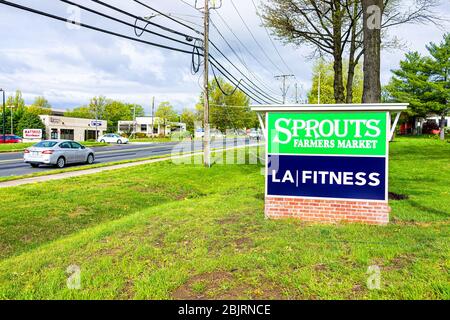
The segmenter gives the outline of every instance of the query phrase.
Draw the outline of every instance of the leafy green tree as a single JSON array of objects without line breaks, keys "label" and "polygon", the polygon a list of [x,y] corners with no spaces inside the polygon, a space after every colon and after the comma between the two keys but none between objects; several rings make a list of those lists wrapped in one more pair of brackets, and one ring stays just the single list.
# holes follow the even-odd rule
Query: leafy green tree
[{"label": "leafy green tree", "polygon": [[181,122],[185,123],[186,125],[187,131],[193,133],[195,129],[194,127],[194,123],[196,120],[195,114],[193,111],[186,108],[182,111],[181,118]]},{"label": "leafy green tree", "polygon": [[[316,104],[318,103],[319,81],[320,78],[320,104],[335,104],[334,89],[334,72],[333,63],[326,61],[323,59],[318,59],[314,65],[313,72],[312,87],[308,94],[309,103]],[[363,73],[360,65],[357,65],[354,69],[352,93],[352,103],[361,103],[363,90]],[[348,74],[348,62],[344,62],[344,74]],[[345,88],[344,93],[347,97],[347,80],[344,80],[344,86]]]},{"label": "leafy green tree", "polygon": [[178,115],[175,111],[172,105],[168,102],[161,102],[157,109],[156,113],[155,114],[156,117],[160,118],[161,123],[159,124],[162,124],[164,129],[164,137],[165,135],[167,126],[169,122],[174,122],[178,121]]},{"label": "leafy green tree", "polygon": [[385,89],[388,100],[394,102],[407,102],[411,104],[407,114],[413,117],[417,116],[421,117],[425,117],[430,114],[435,114],[441,117],[440,125],[441,133],[441,139],[444,139],[445,131],[444,133],[445,118],[450,110],[449,104],[450,98],[450,33],[444,35],[444,40],[439,44],[430,43],[427,47],[430,56],[423,57],[417,52],[411,52],[406,55],[405,60],[400,62],[400,69],[392,71],[394,75]]},{"label": "leafy green tree", "polygon": [[[210,86],[210,125],[224,133],[229,129],[235,130],[255,127],[255,119],[257,120],[256,114],[250,110],[249,104],[250,100],[247,95],[238,89],[234,91],[235,87],[231,84],[226,82],[221,78],[218,78],[218,83],[214,80],[211,81]],[[203,120],[203,110],[204,95],[202,94],[200,98],[200,103],[196,106],[198,117]]]},{"label": "leafy green tree", "polygon": [[19,135],[22,135],[24,129],[42,129],[45,134],[45,126],[39,116],[33,113],[27,112],[25,112],[18,122],[16,133]]},{"label": "leafy green tree", "polygon": [[38,115],[50,115],[51,113],[51,106],[47,99],[44,98],[46,97],[36,97],[33,103],[27,109],[28,112]]},{"label": "leafy green tree", "polygon": [[67,111],[63,114],[67,117],[78,118],[88,119],[92,119],[95,118],[95,114],[92,113],[90,108],[86,106],[83,106],[76,108],[71,111]]},{"label": "leafy green tree", "polygon": [[117,132],[118,121],[129,121],[133,120],[134,116],[139,117],[144,116],[145,112],[143,107],[139,105],[126,103],[119,101],[108,99],[102,96],[92,98],[88,106],[82,106],[69,111],[65,112],[65,116],[69,117],[91,119],[95,119],[97,115],[99,120],[105,120],[108,124],[108,132]]}]

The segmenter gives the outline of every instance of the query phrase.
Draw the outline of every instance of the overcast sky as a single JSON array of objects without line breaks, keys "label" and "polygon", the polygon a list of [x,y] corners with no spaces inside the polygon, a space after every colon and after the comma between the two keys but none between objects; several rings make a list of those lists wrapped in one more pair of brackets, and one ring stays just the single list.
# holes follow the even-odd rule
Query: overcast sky
[{"label": "overcast sky", "polygon": [[[95,95],[103,95],[126,102],[142,104],[149,113],[152,96],[156,97],[156,102],[169,101],[180,111],[183,107],[193,108],[198,99],[201,89],[201,73],[191,75],[191,55],[157,48],[85,29],[75,29],[60,21],[55,21],[0,4],[0,85],[10,93],[18,89],[22,91],[28,104],[37,96],[44,95],[55,108],[66,109],[85,104]],[[233,0],[259,44],[255,42],[237,14],[230,1],[224,0],[224,6],[212,14],[212,20],[252,72],[249,76],[267,92],[275,91],[279,93],[279,84],[272,76],[281,73],[294,73],[304,96],[311,85],[311,72],[313,61],[308,60],[309,49],[283,45],[275,41],[278,49],[288,66],[283,63],[273,47],[256,13],[252,0]],[[447,23],[441,23],[441,29],[434,25],[403,25],[389,31],[404,41],[403,49],[382,53],[382,80],[385,84],[390,78],[390,70],[396,67],[408,49],[426,53],[425,45],[431,41],[439,43],[445,30],[450,31],[450,0],[443,0],[439,13],[448,19]],[[163,12],[188,21],[195,29],[201,29],[201,14],[186,3],[194,4],[195,0],[140,0]],[[66,18],[77,17],[68,5],[56,0],[10,0],[16,3],[51,12]],[[82,11],[81,22],[105,28],[134,37],[133,29]],[[103,0],[139,16],[148,16],[154,13],[131,0]],[[212,26],[211,39],[240,69],[245,70]],[[134,19],[116,13],[88,0],[71,0],[133,23]],[[195,36],[195,33],[181,26],[169,22],[165,17],[154,17],[152,21]],[[144,35],[141,39],[166,44],[172,44],[153,35]],[[247,48],[243,48],[220,18],[221,16]],[[229,70],[236,74],[235,70],[223,61]],[[213,49],[211,53],[219,59],[219,54]],[[162,32],[154,27],[149,27],[148,30]],[[291,99],[293,96],[293,82],[291,82]]]}]

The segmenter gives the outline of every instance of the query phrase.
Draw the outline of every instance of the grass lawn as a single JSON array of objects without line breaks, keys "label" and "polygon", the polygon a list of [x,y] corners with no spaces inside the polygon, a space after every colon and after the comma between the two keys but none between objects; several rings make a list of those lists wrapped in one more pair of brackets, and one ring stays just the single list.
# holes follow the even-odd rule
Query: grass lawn
[{"label": "grass lawn", "polygon": [[[15,144],[0,144],[0,153],[9,152],[19,152],[23,151],[27,148],[30,147],[36,143],[17,143]],[[107,144],[96,142],[84,142],[80,143],[87,147],[107,146]]]},{"label": "grass lawn", "polygon": [[[241,298],[264,299],[450,299],[449,255],[450,215],[450,144],[436,140],[399,138],[391,146],[390,191],[410,196],[406,201],[392,201],[392,223],[385,227],[347,224],[331,225],[308,224],[297,221],[269,221],[264,219],[264,178],[258,165],[216,165],[210,169],[192,165],[177,165],[165,162],[66,180],[0,190],[0,299],[172,299]],[[368,268],[371,264],[381,267],[381,290],[369,290],[366,285]],[[67,289],[67,267],[77,265],[81,270],[81,290]]]}]

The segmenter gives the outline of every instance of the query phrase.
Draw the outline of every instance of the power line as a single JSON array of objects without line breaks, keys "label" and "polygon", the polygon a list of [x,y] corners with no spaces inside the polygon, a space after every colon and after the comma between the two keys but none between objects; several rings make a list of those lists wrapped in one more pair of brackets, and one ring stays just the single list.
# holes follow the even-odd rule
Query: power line
[{"label": "power line", "polygon": [[[280,102],[276,100],[265,94],[263,90],[262,90],[253,82],[238,68],[229,60],[227,56],[213,43],[215,42],[210,41],[213,47],[233,65],[239,73],[241,73],[253,86],[257,88],[257,90],[255,89],[258,93],[273,102],[278,103]],[[147,8],[159,14],[161,14],[166,17],[179,24],[184,26],[186,25],[182,23],[166,14],[162,14],[162,12],[156,9],[137,0],[132,0],[137,3],[138,3]],[[193,29],[196,33],[200,34],[204,34],[203,33],[197,30]]]},{"label": "power line", "polygon": [[[81,5],[68,0],[58,0],[60,1],[80,8],[84,10],[101,16],[106,18],[120,23],[134,28],[136,29],[140,29],[142,33],[147,32],[157,36],[160,37],[191,47],[193,47],[193,45],[187,43],[177,39],[155,32],[147,30],[146,31],[146,27],[142,28],[138,27],[137,26],[119,19],[113,17],[95,10]],[[128,15],[139,20],[144,21],[149,24],[149,21],[147,21],[137,16],[135,16],[131,14]],[[118,10],[118,8],[114,7],[110,7]]]},{"label": "power line", "polygon": [[[146,27],[142,28],[136,26],[118,19],[89,8],[80,5],[68,0],[60,0],[61,1],[73,5],[77,6],[92,13],[94,13],[126,25],[134,27],[135,29],[139,29],[143,32],[140,34],[135,33],[139,37],[145,32],[158,35],[167,39],[178,42],[193,48],[192,57],[192,67],[193,73],[197,73],[201,64],[194,62],[195,56],[200,57],[199,48],[196,44],[192,45],[183,42],[179,40],[175,39],[147,30]],[[118,12],[125,14],[138,20],[144,21],[150,24],[150,21],[144,19],[124,11],[118,8],[108,4],[108,5],[102,2],[103,1],[91,0],[98,3],[102,5],[107,5],[107,7]],[[268,98],[265,94],[258,90],[255,90],[273,102],[277,102],[274,99]],[[240,71],[237,67],[236,70]],[[253,82],[252,85],[256,86]],[[195,39],[199,42],[200,40]]]},{"label": "power line", "polygon": [[[262,81],[250,70],[248,66],[245,62],[231,45],[218,28],[213,21],[212,19],[211,22],[213,26],[216,30],[220,36],[225,42],[230,49],[237,58],[248,72],[252,75],[254,79],[260,83],[264,88],[272,92],[273,93],[277,94]],[[220,51],[214,43],[211,44],[216,48],[216,50]],[[235,65],[234,67],[238,69]],[[240,69],[238,70],[242,73]],[[247,78],[250,82],[251,80]]]},{"label": "power line", "polygon": [[219,12],[216,12],[217,15],[228,30],[232,33],[234,37],[239,43],[254,60],[264,69],[270,74],[274,74],[268,69],[267,70],[267,66],[258,59],[247,47],[236,34],[226,21],[220,14]]},{"label": "power line", "polygon": [[164,13],[146,4],[145,4],[138,0],[131,0],[155,12],[183,26],[197,33],[198,34],[203,35],[203,33],[188,25],[173,18],[171,16]]},{"label": "power line", "polygon": [[[76,21],[71,20],[45,12],[28,7],[2,0],[0,0],[0,3],[9,6],[25,11],[39,15],[49,18],[67,23],[77,24],[81,27],[122,38],[149,45],[161,48],[179,52],[189,54],[193,52],[185,50],[152,42],[128,36],[115,32],[83,23]],[[237,79],[213,57],[211,57],[217,64],[217,65],[213,62],[211,62],[223,76],[233,84],[237,86],[239,83]],[[249,93],[247,90],[252,91],[245,86],[246,91],[244,88],[239,89],[256,102],[261,103],[257,94],[256,97],[253,93]],[[204,56],[201,53],[197,53],[198,56]],[[268,102],[264,99],[260,99],[266,102]],[[63,1],[69,1],[67,0],[60,0]]]},{"label": "power line", "polygon": [[244,25],[255,42],[267,59],[276,69],[282,73],[284,72],[273,62],[273,61],[266,52],[262,46],[256,38],[247,24],[243,18],[241,14],[235,4],[233,0],[230,0],[231,3],[241,20]]},{"label": "power line", "polygon": [[272,38],[268,29],[265,25],[261,15],[257,6],[255,2],[255,0],[251,0],[258,16],[260,20],[262,25],[266,31],[267,34],[270,41],[272,45],[279,57],[282,62],[287,69],[290,73],[293,73],[291,69],[288,65],[285,60],[280,53]]},{"label": "power line", "polygon": [[134,41],[161,48],[174,51],[191,54],[193,52],[173,47],[139,39],[124,35],[119,33],[104,29],[100,28],[87,24],[76,21],[71,20],[58,16],[28,7],[13,3],[4,0],[0,0],[0,3],[8,6],[17,8],[18,9],[57,20],[68,23],[75,24],[82,27],[103,33]]}]

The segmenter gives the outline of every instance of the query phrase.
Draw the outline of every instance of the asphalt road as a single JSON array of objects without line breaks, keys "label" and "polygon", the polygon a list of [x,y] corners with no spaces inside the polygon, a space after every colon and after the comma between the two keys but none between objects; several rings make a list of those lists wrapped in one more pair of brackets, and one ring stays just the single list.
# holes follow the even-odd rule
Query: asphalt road
[{"label": "asphalt road", "polygon": [[[192,143],[188,142],[180,143],[171,142],[169,143],[147,144],[112,145],[112,146],[92,148],[95,152],[96,158],[95,163],[108,163],[120,161],[146,158],[155,156],[170,155],[176,146],[177,152],[186,151],[201,151],[203,148],[201,140]],[[15,176],[30,174],[43,171],[56,170],[53,166],[41,166],[38,168],[32,168],[30,165],[23,162],[23,152],[18,153],[0,153],[0,177]],[[229,142],[233,140],[228,140],[225,146],[225,142],[213,142],[212,148],[230,147],[234,144]],[[236,139],[234,145],[239,146],[252,143],[247,139]],[[70,165],[67,167],[72,167],[83,166],[83,163],[79,165]]]}]

